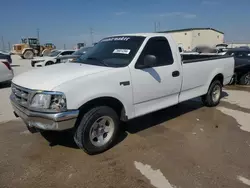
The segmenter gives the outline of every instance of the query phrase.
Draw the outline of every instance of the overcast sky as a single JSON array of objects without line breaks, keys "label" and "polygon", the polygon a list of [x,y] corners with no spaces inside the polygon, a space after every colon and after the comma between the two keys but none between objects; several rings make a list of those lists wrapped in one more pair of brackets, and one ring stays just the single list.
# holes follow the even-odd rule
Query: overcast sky
[{"label": "overcast sky", "polygon": [[91,43],[90,28],[93,28],[93,32],[94,40],[97,41],[106,36],[114,34],[141,32],[150,32],[154,31],[154,21],[160,22],[158,29],[163,30],[177,29],[195,27],[212,27],[218,30],[225,32],[225,39],[228,41],[241,42],[250,42],[250,26],[249,22],[250,14],[249,10],[250,4],[250,0],[177,0],[69,0],[49,0],[37,1],[33,0],[11,1],[2,0],[0,8],[1,16],[0,36],[3,36],[6,48],[8,43],[18,43],[21,37],[37,37],[37,28],[40,28],[40,35],[41,43],[51,42],[55,44],[58,48],[62,48],[65,43],[67,48],[73,47],[78,42],[82,42]]}]

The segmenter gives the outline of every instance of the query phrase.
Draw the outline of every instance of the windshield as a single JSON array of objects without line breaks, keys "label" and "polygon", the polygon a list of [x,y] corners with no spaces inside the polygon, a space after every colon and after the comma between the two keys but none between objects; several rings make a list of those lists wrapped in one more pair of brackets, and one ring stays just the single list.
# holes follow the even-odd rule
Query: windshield
[{"label": "windshield", "polygon": [[53,51],[49,54],[47,55],[50,57],[54,57],[60,54],[60,51]]},{"label": "windshield", "polygon": [[131,62],[138,50],[145,38],[146,37],[136,36],[115,36],[117,37],[113,37],[105,38],[99,42],[89,51],[85,54],[78,58],[77,62],[81,63],[88,64],[103,66],[118,67],[122,67],[127,66]]},{"label": "windshield", "polygon": [[86,53],[87,51],[91,49],[91,47],[82,47],[82,48],[74,52],[72,55],[82,55]]},{"label": "windshield", "polygon": [[21,39],[21,43],[23,44],[27,44],[27,39],[25,38],[23,39]]}]

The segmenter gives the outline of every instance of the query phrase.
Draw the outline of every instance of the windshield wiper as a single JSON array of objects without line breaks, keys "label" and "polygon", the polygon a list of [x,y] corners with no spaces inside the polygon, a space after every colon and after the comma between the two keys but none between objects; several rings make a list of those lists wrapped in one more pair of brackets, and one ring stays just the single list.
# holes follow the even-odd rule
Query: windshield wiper
[{"label": "windshield wiper", "polygon": [[107,67],[109,67],[109,65],[102,60],[98,58],[94,57],[88,57],[87,60],[93,60],[97,61],[103,65]]}]

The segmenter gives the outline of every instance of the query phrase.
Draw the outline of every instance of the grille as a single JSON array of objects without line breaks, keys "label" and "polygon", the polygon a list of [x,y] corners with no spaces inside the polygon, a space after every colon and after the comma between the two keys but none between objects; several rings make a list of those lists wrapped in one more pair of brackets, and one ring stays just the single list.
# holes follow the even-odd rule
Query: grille
[{"label": "grille", "polygon": [[18,45],[14,45],[14,50],[18,51],[22,50],[22,46]]},{"label": "grille", "polygon": [[27,89],[20,87],[21,86],[12,85],[12,96],[15,102],[20,105],[24,107],[28,107],[29,103],[29,100],[31,96],[31,91],[30,91]]}]

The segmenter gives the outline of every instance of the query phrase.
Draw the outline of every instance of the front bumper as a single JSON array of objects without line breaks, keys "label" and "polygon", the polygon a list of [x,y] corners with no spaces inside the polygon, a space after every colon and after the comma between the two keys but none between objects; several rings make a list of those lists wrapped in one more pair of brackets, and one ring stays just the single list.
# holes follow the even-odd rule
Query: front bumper
[{"label": "front bumper", "polygon": [[42,67],[44,63],[44,61],[33,61],[32,59],[31,64],[31,66],[34,67]]},{"label": "front bumper", "polygon": [[29,128],[35,128],[43,130],[47,130],[60,131],[69,129],[73,128],[76,122],[79,112],[78,110],[75,110],[57,113],[48,113],[36,112],[28,110],[27,109],[16,104],[12,101],[11,101],[15,114],[21,118]]}]

